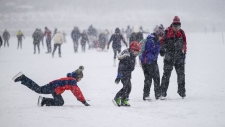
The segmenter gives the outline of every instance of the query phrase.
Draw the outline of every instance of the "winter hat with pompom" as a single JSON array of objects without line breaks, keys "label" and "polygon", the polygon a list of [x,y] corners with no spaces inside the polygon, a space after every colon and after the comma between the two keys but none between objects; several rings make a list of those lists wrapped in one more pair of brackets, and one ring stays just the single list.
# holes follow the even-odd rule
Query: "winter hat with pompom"
[{"label": "winter hat with pompom", "polygon": [[160,27],[157,25],[154,29],[154,33],[158,36],[162,37],[164,34],[164,30]]},{"label": "winter hat with pompom", "polygon": [[75,72],[76,76],[76,78],[83,78],[83,74],[84,66],[80,66]]}]

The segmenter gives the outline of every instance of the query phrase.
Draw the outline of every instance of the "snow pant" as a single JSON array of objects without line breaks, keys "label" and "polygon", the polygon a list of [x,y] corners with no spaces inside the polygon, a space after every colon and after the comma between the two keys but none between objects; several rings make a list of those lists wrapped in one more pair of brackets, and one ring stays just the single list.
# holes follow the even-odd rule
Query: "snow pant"
[{"label": "snow pant", "polygon": [[55,92],[53,87],[51,86],[53,85],[47,84],[43,86],[40,86],[30,79],[28,77],[24,76],[25,77],[21,79],[21,84],[25,85],[26,86],[30,89],[37,93],[42,94],[52,94],[53,98],[48,98],[44,97],[43,100],[42,104],[48,106],[62,106],[64,103],[64,101],[61,95],[62,94],[58,94],[58,96]]},{"label": "snow pant", "polygon": [[177,75],[178,91],[177,90],[178,94],[182,97],[184,97],[186,96],[185,83],[185,65],[183,56],[179,55],[180,56],[175,56],[175,55],[171,53],[167,53],[165,56],[164,63],[164,69],[163,67],[164,71],[163,76],[161,82],[162,96],[166,97],[167,95],[167,90],[169,85],[169,81],[173,67],[174,65]]},{"label": "snow pant", "polygon": [[155,98],[157,99],[159,98],[161,94],[160,83],[160,77],[158,65],[156,61],[151,64],[143,64],[142,67],[144,74],[145,78],[144,82],[143,97],[145,97],[149,96],[150,92],[151,85],[152,83],[152,78],[154,82],[154,84]]},{"label": "snow pant", "polygon": [[54,57],[54,54],[58,46],[58,53],[60,58],[61,56],[61,44],[54,44],[54,48],[52,54]]},{"label": "snow pant", "polygon": [[18,45],[17,50],[20,46],[20,49],[22,49],[22,39],[18,39]]},{"label": "snow pant", "polygon": [[85,52],[86,46],[87,45],[81,45],[82,47],[82,52]]},{"label": "snow pant", "polygon": [[131,83],[130,79],[132,78],[129,77],[125,77],[127,78],[122,78],[121,81],[123,85],[123,88],[116,94],[115,99],[119,98],[120,97],[121,97],[121,101],[122,103],[125,99],[129,99],[129,97],[131,90]]},{"label": "snow pant", "polygon": [[38,49],[38,53],[40,53],[40,43],[34,43],[34,55],[36,52],[36,46]]},{"label": "snow pant", "polygon": [[114,54],[114,59],[116,59],[117,53],[118,51],[118,55],[121,51],[121,48],[113,48]]},{"label": "snow pant", "polygon": [[4,39],[4,48],[6,45],[6,43],[9,48],[9,44],[8,39]]},{"label": "snow pant", "polygon": [[77,52],[78,50],[78,44],[79,46],[78,41],[78,40],[73,39],[74,48],[74,52]]},{"label": "snow pant", "polygon": [[45,53],[51,53],[52,50],[51,45],[51,38],[46,38],[46,40],[47,52]]}]

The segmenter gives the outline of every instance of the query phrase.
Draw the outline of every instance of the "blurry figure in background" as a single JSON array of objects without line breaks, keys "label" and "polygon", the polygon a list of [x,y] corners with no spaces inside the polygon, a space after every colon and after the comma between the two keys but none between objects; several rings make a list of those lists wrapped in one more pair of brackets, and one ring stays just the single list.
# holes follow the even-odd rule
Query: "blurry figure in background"
[{"label": "blurry figure in background", "polygon": [[127,39],[127,42],[130,42],[130,37],[132,33],[132,30],[128,24],[126,31],[125,31]]},{"label": "blurry figure in background", "polygon": [[52,50],[51,45],[51,32],[46,26],[45,29],[44,36],[46,36],[46,40],[47,52],[45,53],[51,53]]},{"label": "blurry figure in background", "polygon": [[144,31],[142,26],[140,26],[139,31],[143,34],[148,34],[148,32]]},{"label": "blurry figure in background", "polygon": [[25,37],[21,31],[19,30],[17,34],[18,43],[18,47],[16,48],[18,49],[20,45],[20,49],[22,49],[22,36],[25,40]]},{"label": "blurry figure in background", "polygon": [[102,52],[105,48],[105,45],[107,41],[106,36],[104,32],[103,32],[101,33],[100,33],[98,38],[99,46],[99,47]]},{"label": "blurry figure in background", "polygon": [[40,52],[40,45],[41,35],[39,30],[37,28],[32,35],[33,39],[34,49],[34,54],[36,54],[36,46],[38,49],[38,55]]},{"label": "blurry figure in background", "polygon": [[131,74],[134,69],[135,69],[135,65],[136,55],[137,57],[141,48],[138,42],[134,41],[133,43],[132,41],[129,47],[129,48],[124,50],[117,56],[119,61],[118,72],[117,76],[115,80],[116,85],[117,84],[121,81],[123,85],[123,87],[116,95],[113,100],[112,100],[115,106],[130,106],[129,102],[128,104],[129,98],[129,97],[131,90]]},{"label": "blurry figure in background", "polygon": [[63,30],[63,32],[62,35],[63,33],[64,43],[66,43],[66,34]]},{"label": "blurry figure in background", "polygon": [[[109,45],[107,43],[109,40],[109,34],[110,34],[108,30],[109,29],[105,29],[104,33],[106,38],[106,44],[104,45]],[[107,46],[105,46],[105,49],[107,49]]]},{"label": "blurry figure in background", "polygon": [[160,76],[159,72],[158,63],[157,62],[160,49],[160,41],[164,35],[164,30],[161,29],[157,26],[156,26],[153,33],[147,36],[147,40],[142,45],[141,51],[140,51],[139,55],[141,59],[141,63],[144,75],[145,76],[143,94],[143,100],[151,100],[150,95],[150,90],[152,82],[152,78],[154,81],[154,87],[155,95],[155,99],[158,100],[161,95],[160,82]]},{"label": "blurry figure in background", "polygon": [[62,33],[60,31],[56,31],[58,32],[53,36],[54,46],[54,48],[52,53],[52,57],[54,57],[54,53],[55,53],[57,46],[58,48],[58,54],[60,58],[61,56],[61,45],[64,41],[64,39]]},{"label": "blurry figure in background", "polygon": [[6,43],[9,48],[9,43],[10,35],[8,31],[7,30],[6,28],[5,31],[3,33],[4,47],[6,46]]},{"label": "blurry figure in background", "polygon": [[3,42],[2,39],[1,34],[0,36],[0,49],[1,47]]},{"label": "blurry figure in background", "polygon": [[165,99],[166,95],[167,97],[167,92],[169,84],[169,80],[174,66],[177,74],[178,91],[177,92],[182,98],[186,97],[185,82],[185,61],[187,48],[186,45],[187,45],[185,33],[181,28],[181,24],[180,20],[178,16],[175,16],[172,23],[165,31],[165,35],[161,41],[160,41],[162,46],[160,51],[160,55],[163,56],[164,56],[164,71],[163,76],[161,82],[162,95],[161,99]]},{"label": "blurry figure in background", "polygon": [[80,41],[82,49],[82,52],[85,52],[86,48],[86,43],[88,42],[89,43],[88,35],[87,34],[85,29],[81,35],[81,41]]},{"label": "blurry figure in background", "polygon": [[75,53],[78,52],[78,48],[79,44],[78,41],[81,35],[79,28],[75,26],[71,33],[71,37],[73,41],[74,47],[74,51]]},{"label": "blurry figure in background", "polygon": [[124,38],[120,32],[120,30],[121,29],[117,28],[116,27],[115,32],[111,37],[108,43],[107,48],[108,50],[109,48],[109,44],[110,46],[111,41],[113,41],[112,46],[114,52],[114,56],[113,59],[114,57],[114,62],[113,66],[116,66],[116,60],[117,52],[120,53],[121,51],[121,39],[123,41],[127,48],[127,43]]},{"label": "blurry figure in background", "polygon": [[142,39],[143,41],[143,33],[141,32],[140,31],[138,27],[136,26],[135,26],[129,40],[130,40],[129,44],[130,43],[133,41],[137,41],[139,43]]},{"label": "blurry figure in background", "polygon": [[64,105],[64,101],[62,96],[61,94],[66,90],[70,90],[77,99],[79,101],[85,105],[86,106],[90,106],[86,101],[80,89],[77,84],[83,77],[83,72],[84,68],[85,67],[81,66],[79,68],[71,73],[68,73],[66,77],[54,80],[50,82],[43,86],[40,86],[22,73],[22,72],[19,73],[13,77],[14,82],[19,82],[33,91],[39,94],[52,94],[53,98],[50,98],[39,96],[37,105],[40,106],[62,106]]},{"label": "blurry figure in background", "polygon": [[98,33],[96,29],[91,25],[90,25],[87,31],[87,34],[89,38],[89,49],[94,48],[95,48],[95,44],[97,40],[97,37]]},{"label": "blurry figure in background", "polygon": [[39,30],[41,38],[40,40],[42,44],[43,48],[44,46],[44,34],[42,30],[40,28]]},{"label": "blurry figure in background", "polygon": [[57,32],[57,27],[56,29],[55,27],[54,32],[52,36],[52,39],[53,37]]}]

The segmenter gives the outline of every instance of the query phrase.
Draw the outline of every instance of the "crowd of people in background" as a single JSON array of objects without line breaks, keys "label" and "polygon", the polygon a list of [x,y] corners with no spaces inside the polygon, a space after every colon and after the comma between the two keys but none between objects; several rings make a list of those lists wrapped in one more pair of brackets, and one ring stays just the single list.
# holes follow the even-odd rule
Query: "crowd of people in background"
[{"label": "crowd of people in background", "polygon": [[[150,90],[153,79],[154,83],[155,99],[165,99],[167,95],[168,85],[169,87],[169,80],[174,66],[177,74],[178,91],[177,92],[182,98],[186,97],[185,80],[185,62],[187,49],[186,45],[187,45],[185,33],[181,28],[181,23],[179,17],[175,16],[172,23],[166,30],[162,24],[156,26],[152,33],[147,32],[143,30],[142,26],[133,26],[133,29],[128,25],[126,30],[118,28],[119,27],[115,28],[115,32],[111,33],[106,29],[102,31],[98,30],[92,25],[89,26],[88,29],[81,32],[78,26],[75,26],[71,32],[71,38],[73,43],[73,47],[74,53],[77,53],[80,46],[82,52],[86,52],[86,47],[90,50],[95,49],[98,51],[103,51],[108,50],[112,41],[112,48],[114,53],[113,58],[113,66],[116,66],[116,59],[118,58],[119,61],[118,72],[115,82],[118,84],[121,80],[123,87],[116,95],[113,101],[116,106],[131,106],[128,102],[131,89],[131,74],[135,67],[136,61],[136,56],[138,56],[139,64],[142,68],[145,79],[144,81],[143,96],[143,100],[150,100]],[[60,32],[56,27],[52,35],[51,31],[48,27],[44,27],[45,31],[43,33],[41,29],[36,28],[32,35],[34,47],[34,54],[36,54],[36,47],[38,50],[38,55],[40,52],[40,41],[44,47],[43,39],[45,38],[47,53],[52,53],[53,58],[56,50],[58,47],[58,54],[61,58],[61,46],[66,40],[66,32]],[[3,45],[9,47],[9,43],[10,35],[6,28],[3,34],[1,39],[0,35],[0,47]],[[159,67],[157,62],[159,54],[164,57],[164,61],[163,74],[160,85],[160,80]],[[26,39],[24,35],[20,29],[17,34],[18,44],[17,49],[22,49],[22,39]],[[122,42],[128,48],[121,52]],[[54,47],[53,52],[51,43],[52,39],[54,43]],[[147,38],[144,38],[144,34],[148,34]]]}]

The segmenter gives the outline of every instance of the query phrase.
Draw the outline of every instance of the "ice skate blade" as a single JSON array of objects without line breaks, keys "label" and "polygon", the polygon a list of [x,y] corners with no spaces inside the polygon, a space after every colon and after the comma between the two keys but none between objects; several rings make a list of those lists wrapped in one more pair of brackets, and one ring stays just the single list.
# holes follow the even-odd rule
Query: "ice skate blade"
[{"label": "ice skate blade", "polygon": [[15,75],[12,79],[14,82],[14,80],[24,74],[21,72],[19,72],[19,73]]},{"label": "ice skate blade", "polygon": [[113,98],[112,100],[113,104],[117,107],[120,107],[120,104],[119,106]]}]

